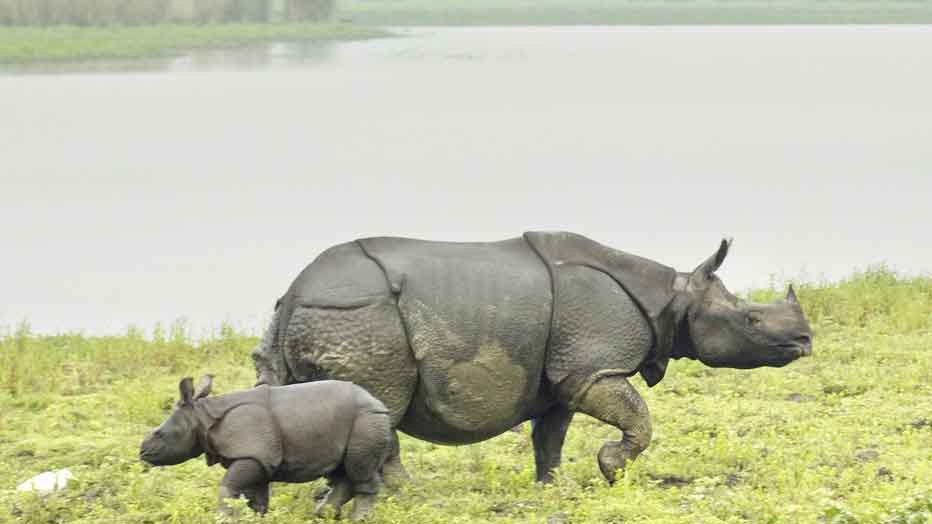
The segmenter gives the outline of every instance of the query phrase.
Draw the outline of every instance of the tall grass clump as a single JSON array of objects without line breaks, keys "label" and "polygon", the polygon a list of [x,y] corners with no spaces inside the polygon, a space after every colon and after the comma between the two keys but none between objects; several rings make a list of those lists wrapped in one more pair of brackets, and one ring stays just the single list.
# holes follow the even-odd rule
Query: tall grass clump
[{"label": "tall grass clump", "polygon": [[91,337],[80,334],[42,335],[33,334],[28,324],[23,323],[11,334],[0,337],[0,390],[14,398],[36,394],[54,393],[69,395],[85,394],[109,385],[121,379],[138,378],[140,372],[177,374],[186,373],[205,362],[227,362],[231,359],[244,363],[257,341],[255,337],[238,334],[229,326],[222,326],[219,335],[200,341],[192,340],[183,322],[176,322],[167,330],[157,324],[151,338],[145,338],[138,328],[130,327],[124,335]]},{"label": "tall grass clump", "polygon": [[43,62],[59,62],[170,56],[201,49],[217,49],[261,45],[271,42],[317,42],[384,37],[386,33],[377,29],[341,24],[309,23],[265,24],[249,23],[199,25],[189,24],[170,24],[130,27],[123,26],[95,27],[60,26],[51,28],[33,27],[11,27],[0,30],[0,64],[31,64]]},{"label": "tall grass clump", "polygon": [[[932,277],[924,276],[905,277],[880,264],[857,272],[838,282],[807,283],[803,282],[795,284],[798,296],[809,321],[814,326],[826,329],[841,327],[868,327],[888,332],[911,332],[932,330]],[[772,285],[769,289],[752,291],[749,295],[750,300],[768,302],[782,297],[783,292]]]},{"label": "tall grass clump", "polygon": [[[442,446],[401,435],[402,458],[416,483],[383,491],[369,524],[515,524],[531,522],[562,524],[650,523],[689,524],[710,523],[932,524],[932,416],[929,409],[932,387],[932,277],[903,277],[881,266],[854,274],[838,283],[797,284],[798,294],[817,332],[813,355],[780,369],[737,370],[708,368],[695,361],[675,361],[661,384],[648,389],[638,377],[630,380],[651,408],[654,437],[650,446],[613,487],[604,481],[595,460],[604,441],[618,439],[618,430],[578,413],[568,433],[561,466],[551,486],[534,484],[534,454],[528,427],[468,447]],[[212,373],[217,394],[251,387],[256,380],[249,353],[258,339],[225,326],[207,340],[193,340],[183,322],[145,334],[135,327],[118,336],[38,335],[26,323],[0,333],[0,523],[45,524],[157,523],[216,524],[217,487],[225,472],[198,459],[167,468],[148,468],[138,458],[141,438],[170,414],[177,399],[179,377]],[[319,481],[312,484],[273,484],[270,514],[257,518],[238,503],[243,523],[288,524],[334,522],[313,517],[316,496],[326,487]],[[15,492],[14,486],[39,473],[68,466],[76,478],[64,490],[48,495]],[[774,287],[749,293],[755,301],[779,299],[783,291]]]}]

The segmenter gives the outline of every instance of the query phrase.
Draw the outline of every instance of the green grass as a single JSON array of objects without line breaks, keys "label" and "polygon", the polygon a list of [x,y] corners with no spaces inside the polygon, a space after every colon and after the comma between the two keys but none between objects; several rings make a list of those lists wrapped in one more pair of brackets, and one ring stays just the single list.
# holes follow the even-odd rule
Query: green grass
[{"label": "green grass", "polygon": [[387,36],[387,32],[374,26],[415,25],[444,26],[482,25],[675,25],[785,24],[932,24],[932,1],[818,1],[776,0],[770,2],[739,0],[700,1],[682,0],[641,0],[624,2],[612,0],[471,0],[346,0],[339,4],[336,17],[341,23],[240,23],[193,25],[174,24],[85,27],[62,25],[43,27],[22,27],[0,26],[0,65],[89,61],[105,59],[135,59],[178,55],[191,50],[252,46],[268,42],[345,40]]},{"label": "green grass", "polygon": [[[615,429],[579,415],[571,428],[556,484],[544,487],[533,483],[533,455],[527,428],[469,447],[444,447],[403,437],[403,457],[417,484],[382,494],[370,521],[375,524],[566,522],[573,523],[752,523],[903,524],[932,523],[932,277],[902,278],[881,268],[853,275],[841,283],[799,285],[798,293],[816,332],[815,355],[782,369],[712,370],[694,362],[674,361],[664,381],[651,390],[634,380],[652,410],[655,437],[650,447],[616,486],[608,486],[600,476],[594,457],[604,440],[617,438]],[[248,354],[257,339],[224,327],[208,341],[192,342],[180,324],[145,338],[135,329],[120,337],[34,336],[25,325],[0,337],[0,523],[215,523],[216,488],[223,471],[200,460],[169,468],[145,468],[136,459],[139,441],[171,408],[180,376],[216,373],[215,384],[220,393],[250,386],[254,376]],[[273,486],[272,512],[261,523],[286,524],[313,521],[314,494],[322,488],[320,483]],[[11,488],[35,474],[60,467],[70,467],[78,479],[64,491],[46,497],[15,493]],[[767,299],[783,290],[760,290],[750,295]],[[261,522],[247,515],[243,522]]]},{"label": "green grass", "polygon": [[782,0],[765,1],[743,0],[696,1],[688,0],[639,0],[629,1],[607,0],[446,0],[346,0],[338,5],[337,17],[358,24],[383,25],[427,25],[431,26],[460,25],[644,25],[823,24],[932,24],[932,1],[816,1]]},{"label": "green grass", "polygon": [[300,42],[357,39],[385,36],[385,32],[374,28],[339,24],[295,23],[291,24],[231,24],[86,27],[67,26],[37,27],[0,27],[0,64],[21,64],[41,62],[55,62],[171,56],[194,49],[240,47],[270,42],[295,41]]}]

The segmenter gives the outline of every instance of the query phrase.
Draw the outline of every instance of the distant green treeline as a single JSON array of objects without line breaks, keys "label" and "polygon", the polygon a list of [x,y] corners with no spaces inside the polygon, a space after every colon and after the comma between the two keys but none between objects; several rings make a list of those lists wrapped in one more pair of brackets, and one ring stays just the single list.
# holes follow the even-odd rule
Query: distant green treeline
[{"label": "distant green treeline", "polygon": [[384,26],[547,25],[737,25],[815,24],[932,24],[932,0],[341,0],[337,14],[339,18],[358,24]]},{"label": "distant green treeline", "polygon": [[84,26],[122,24],[129,25],[168,23],[248,22],[289,21],[314,21],[329,18],[333,13],[336,0],[0,0],[0,25],[17,25],[40,26],[66,24]]}]

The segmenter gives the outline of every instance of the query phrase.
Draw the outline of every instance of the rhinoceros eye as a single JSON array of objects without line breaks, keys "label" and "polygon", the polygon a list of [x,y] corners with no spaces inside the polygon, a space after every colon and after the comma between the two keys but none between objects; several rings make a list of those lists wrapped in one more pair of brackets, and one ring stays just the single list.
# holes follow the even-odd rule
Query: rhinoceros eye
[{"label": "rhinoceros eye", "polygon": [[755,312],[749,312],[746,317],[748,324],[752,326],[756,326],[760,324],[761,320],[759,313]]}]

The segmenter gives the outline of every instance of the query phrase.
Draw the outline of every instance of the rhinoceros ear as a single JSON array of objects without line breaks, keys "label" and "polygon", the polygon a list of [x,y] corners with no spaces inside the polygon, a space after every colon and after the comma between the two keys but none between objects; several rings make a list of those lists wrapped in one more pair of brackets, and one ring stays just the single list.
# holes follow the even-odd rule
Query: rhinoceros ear
[{"label": "rhinoceros ear", "polygon": [[791,304],[799,304],[798,299],[792,284],[790,284],[787,293],[786,297],[786,301]]},{"label": "rhinoceros ear", "polygon": [[196,391],[193,398],[195,400],[207,397],[211,393],[212,382],[213,376],[209,374],[202,376],[199,382]]},{"label": "rhinoceros ear", "polygon": [[179,385],[179,389],[181,397],[181,403],[186,404],[190,403],[193,397],[194,393],[193,379],[190,377],[185,377],[180,381]]},{"label": "rhinoceros ear", "polygon": [[710,257],[696,268],[693,272],[694,277],[701,281],[706,281],[711,278],[712,274],[720,267],[727,255],[733,240],[734,239],[722,239],[717,252]]}]

